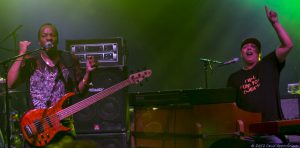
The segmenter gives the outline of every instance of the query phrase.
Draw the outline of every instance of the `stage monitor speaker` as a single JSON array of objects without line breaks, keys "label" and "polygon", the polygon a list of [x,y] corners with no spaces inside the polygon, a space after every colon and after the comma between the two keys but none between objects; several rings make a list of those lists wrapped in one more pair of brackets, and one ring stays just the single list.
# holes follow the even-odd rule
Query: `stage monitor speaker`
[{"label": "stage monitor speaker", "polygon": [[89,142],[91,144],[96,145],[97,148],[129,148],[129,146],[128,137],[126,133],[103,133],[99,134],[77,134],[76,138],[79,143]]},{"label": "stage monitor speaker", "polygon": [[[74,115],[74,122],[75,128],[77,133],[92,133],[115,132],[123,132],[127,130],[128,124],[128,103],[126,95],[127,88],[118,91],[109,96],[108,96],[92,105],[80,111]],[[127,69],[111,68],[97,68],[93,73],[91,77],[91,81],[89,90],[87,96],[80,99],[74,97],[74,103],[75,103],[85,98],[100,92],[105,89],[110,87],[126,79],[127,79]]]}]

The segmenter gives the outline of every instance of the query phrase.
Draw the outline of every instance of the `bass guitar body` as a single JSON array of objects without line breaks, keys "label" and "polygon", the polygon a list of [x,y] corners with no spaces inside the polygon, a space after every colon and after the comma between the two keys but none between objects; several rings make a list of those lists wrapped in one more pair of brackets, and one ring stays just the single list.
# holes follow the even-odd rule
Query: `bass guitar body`
[{"label": "bass guitar body", "polygon": [[74,95],[74,93],[69,93],[63,96],[59,102],[55,105],[46,109],[35,109],[31,110],[24,115],[21,120],[21,128],[24,138],[31,144],[39,147],[44,146],[50,142],[58,132],[71,130],[70,128],[63,126],[60,122],[61,120],[59,114],[56,113],[62,110],[62,106],[66,100],[70,97]]}]

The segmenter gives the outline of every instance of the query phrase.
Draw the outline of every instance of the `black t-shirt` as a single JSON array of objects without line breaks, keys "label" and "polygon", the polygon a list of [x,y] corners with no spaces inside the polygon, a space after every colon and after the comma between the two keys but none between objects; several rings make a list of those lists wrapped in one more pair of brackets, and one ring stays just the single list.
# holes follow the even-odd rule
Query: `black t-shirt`
[{"label": "black t-shirt", "polygon": [[242,69],[230,75],[227,84],[228,87],[232,87],[237,89],[238,96],[237,101],[238,106],[242,109],[253,112],[258,112],[262,113],[262,121],[269,121],[282,119],[282,115],[280,103],[279,90],[279,85],[280,73],[285,64],[286,63],[279,63],[279,62],[274,51],[268,55],[263,58],[260,62],[258,62],[256,66],[249,70],[244,70]]}]

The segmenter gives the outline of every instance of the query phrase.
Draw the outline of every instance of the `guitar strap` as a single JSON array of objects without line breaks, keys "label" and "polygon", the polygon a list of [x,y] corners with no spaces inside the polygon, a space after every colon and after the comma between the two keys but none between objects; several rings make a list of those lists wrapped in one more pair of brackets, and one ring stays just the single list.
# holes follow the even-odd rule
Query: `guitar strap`
[{"label": "guitar strap", "polygon": [[[60,60],[59,60],[61,64],[67,68],[69,72],[69,77],[71,81],[72,86],[73,86],[72,90],[67,90],[70,91],[75,92],[77,94],[79,93],[79,89],[77,84],[76,77],[75,66],[73,61],[74,61],[71,55],[71,53],[67,52],[61,52],[60,55]],[[66,87],[67,85],[65,79],[64,78],[64,83]],[[61,67],[59,68],[60,72],[61,73],[62,73],[61,71]]]}]

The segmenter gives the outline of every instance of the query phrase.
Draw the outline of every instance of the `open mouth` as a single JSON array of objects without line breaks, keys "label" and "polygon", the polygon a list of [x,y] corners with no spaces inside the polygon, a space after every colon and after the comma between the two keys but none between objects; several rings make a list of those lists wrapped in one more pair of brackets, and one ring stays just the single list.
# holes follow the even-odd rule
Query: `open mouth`
[{"label": "open mouth", "polygon": [[247,56],[249,56],[253,55],[253,52],[248,50],[246,53]]}]

